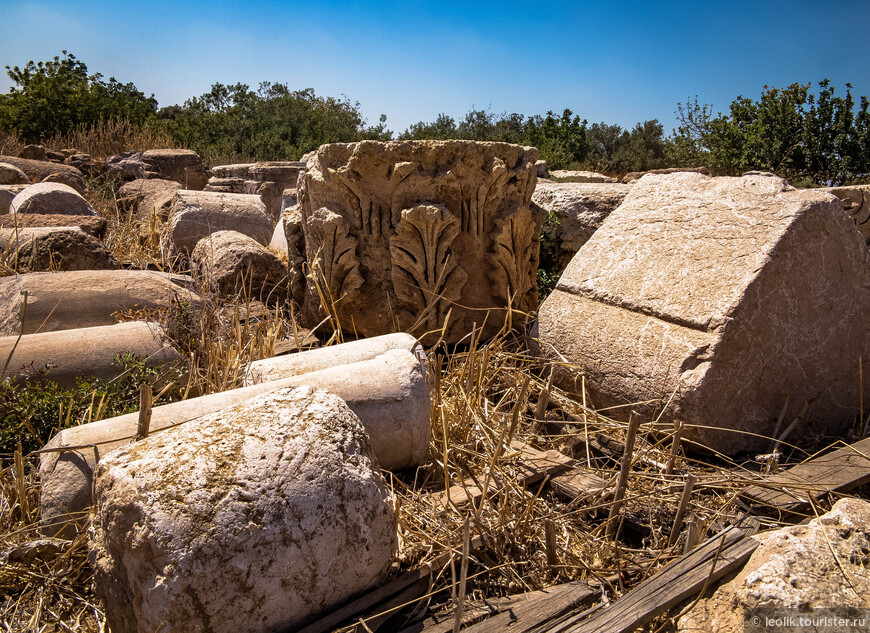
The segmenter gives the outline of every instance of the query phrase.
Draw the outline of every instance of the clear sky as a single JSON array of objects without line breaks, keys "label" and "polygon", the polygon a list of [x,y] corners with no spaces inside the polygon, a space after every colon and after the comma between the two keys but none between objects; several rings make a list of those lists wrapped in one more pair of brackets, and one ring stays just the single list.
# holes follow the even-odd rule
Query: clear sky
[{"label": "clear sky", "polygon": [[[628,127],[654,117],[671,129],[677,103],[694,96],[722,111],[739,95],[757,98],[765,84],[780,86],[829,78],[837,88],[851,81],[854,95],[870,95],[870,0],[657,2],[653,0],[609,2],[452,1],[357,2],[352,0],[308,1],[188,2],[184,0],[43,2],[4,0],[0,5],[0,63],[14,65],[51,58],[65,48],[87,64],[90,71],[132,83],[167,106],[208,91],[212,83],[246,83],[255,88],[261,81],[286,83],[293,89],[313,88],[321,96],[346,96],[358,103],[371,124],[386,113],[389,128],[398,133],[418,120],[432,121],[441,111],[459,119],[472,108],[529,115],[569,108],[590,122],[603,121]],[[0,90],[6,92],[11,82],[3,75]]]}]

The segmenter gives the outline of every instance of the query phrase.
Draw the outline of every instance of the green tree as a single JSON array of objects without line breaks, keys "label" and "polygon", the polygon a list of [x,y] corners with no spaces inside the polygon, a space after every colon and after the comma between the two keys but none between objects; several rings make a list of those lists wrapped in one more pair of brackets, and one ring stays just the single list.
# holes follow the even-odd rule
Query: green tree
[{"label": "green tree", "polygon": [[118,118],[140,125],[155,115],[157,103],[153,96],[147,97],[131,83],[122,84],[112,77],[105,81],[100,73],[88,75],[87,66],[67,51],[62,51],[64,57],[55,56],[52,61],[28,62],[23,68],[6,66],[7,74],[14,83],[8,94],[0,95],[0,130],[16,135],[28,143],[39,142],[55,134],[67,132],[81,125],[90,126],[102,120]]}]

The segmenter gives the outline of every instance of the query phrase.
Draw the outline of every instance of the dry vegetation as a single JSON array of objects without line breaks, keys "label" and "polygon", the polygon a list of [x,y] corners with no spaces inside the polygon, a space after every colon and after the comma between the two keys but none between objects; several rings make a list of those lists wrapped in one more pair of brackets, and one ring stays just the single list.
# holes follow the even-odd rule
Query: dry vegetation
[{"label": "dry vegetation", "polygon": [[[600,587],[613,600],[682,553],[686,534],[669,544],[674,517],[688,474],[698,479],[686,515],[699,539],[738,518],[743,509],[736,493],[758,475],[759,463],[736,464],[720,456],[701,459],[678,454],[671,473],[666,475],[675,429],[641,419],[625,499],[614,538],[607,534],[607,517],[613,502],[611,493],[594,490],[570,500],[558,497],[543,480],[527,487],[519,484],[520,454],[510,442],[517,439],[543,450],[554,449],[573,458],[607,482],[616,480],[628,425],[594,409],[580,381],[574,394],[550,385],[551,365],[528,354],[524,333],[507,329],[490,341],[479,341],[473,333],[465,344],[448,350],[443,344],[429,350],[432,403],[432,433],[428,464],[414,471],[386,475],[394,495],[400,528],[399,568],[411,569],[449,550],[460,550],[466,533],[483,541],[468,557],[468,581],[464,596],[458,588],[459,566],[448,566],[415,610],[450,610],[456,603],[512,595],[575,579]],[[85,527],[72,542],[43,538],[38,531],[39,507],[38,456],[17,454],[4,457],[0,474],[0,631],[101,631],[104,623],[100,605],[92,589]],[[199,319],[181,310],[161,316],[188,357],[192,387],[186,396],[235,387],[244,363],[271,355],[276,342],[299,336],[290,313],[260,310],[258,305],[243,297],[234,304],[213,303]],[[107,240],[116,256],[129,265],[170,270],[175,266],[160,252],[152,224],[140,240],[140,230],[118,208],[111,185],[92,180],[89,200],[111,222]],[[58,145],[73,145],[99,155],[133,142],[128,135],[119,146],[108,129],[104,138],[64,138]],[[442,493],[452,486],[473,485],[486,492],[477,502],[445,501]],[[672,614],[655,622],[664,631],[673,622]],[[807,453],[789,448],[791,461],[801,461]],[[324,345],[341,339],[335,332]],[[58,427],[78,421],[59,420]]]}]

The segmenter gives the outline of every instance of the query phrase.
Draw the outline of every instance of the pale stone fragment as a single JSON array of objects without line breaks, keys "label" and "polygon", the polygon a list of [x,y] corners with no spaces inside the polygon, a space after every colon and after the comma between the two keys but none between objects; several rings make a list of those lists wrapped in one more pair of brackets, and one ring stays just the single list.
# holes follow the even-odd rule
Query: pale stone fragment
[{"label": "pale stone fragment", "polygon": [[705,167],[691,168],[678,168],[669,168],[655,169],[647,171],[635,172],[630,172],[622,178],[622,183],[629,184],[639,179],[647,174],[664,175],[683,172],[690,173],[697,173],[709,176],[710,174],[709,170]]},{"label": "pale stone fragment", "polygon": [[146,166],[147,171],[155,177],[172,180],[181,184],[187,190],[202,190],[208,180],[208,171],[197,153],[187,149],[153,149],[143,152],[142,161]]},{"label": "pale stone fragment", "polygon": [[870,340],[865,334],[870,306],[870,254],[858,230],[832,195],[812,190],[797,190],[775,176],[754,175],[737,178],[712,178],[693,173],[645,176],[574,257],[553,292],[541,306],[536,332],[543,355],[577,365],[557,365],[557,376],[579,390],[581,372],[596,407],[621,406],[607,414],[627,417],[631,409],[664,423],[679,419],[686,424],[685,437],[726,453],[766,449],[786,401],[785,420],[793,421],[807,404],[796,435],[805,430],[824,435],[844,433],[859,412],[858,358],[870,358]]},{"label": "pale stone fragment", "polygon": [[576,170],[551,170],[548,178],[558,182],[587,183],[615,183],[619,180],[596,172]]},{"label": "pale stone fragment", "polygon": [[364,427],[341,399],[322,390],[304,387],[281,389],[182,426],[161,432],[105,457],[96,475],[96,507],[90,556],[95,572],[95,589],[105,602],[107,623],[114,633],[207,631],[217,633],[284,631],[372,586],[386,574],[397,549],[397,525],[391,497],[374,460]]},{"label": "pale stone fragment", "polygon": [[132,213],[138,220],[147,221],[155,215],[159,220],[164,221],[168,219],[171,206],[181,185],[173,180],[159,179],[136,179],[121,186],[118,191],[118,203],[125,210]]},{"label": "pale stone fragment", "polygon": [[0,229],[0,251],[4,256],[6,263],[19,273],[48,271],[97,270],[112,270],[121,268],[120,262],[113,256],[99,239],[84,232],[77,226],[58,227],[31,227]]},{"label": "pale stone fragment", "polygon": [[39,160],[32,160],[23,158],[0,155],[0,162],[9,164],[19,169],[25,173],[31,183],[39,183],[47,177],[53,174],[60,173],[66,174],[70,177],[67,183],[71,185],[76,191],[82,195],[87,194],[87,186],[81,171],[72,166],[60,164]]},{"label": "pale stone fragment", "polygon": [[70,186],[62,183],[42,182],[28,186],[13,198],[10,207],[10,213],[22,214],[29,213],[73,215],[87,215],[98,216],[97,212],[86,199]]}]

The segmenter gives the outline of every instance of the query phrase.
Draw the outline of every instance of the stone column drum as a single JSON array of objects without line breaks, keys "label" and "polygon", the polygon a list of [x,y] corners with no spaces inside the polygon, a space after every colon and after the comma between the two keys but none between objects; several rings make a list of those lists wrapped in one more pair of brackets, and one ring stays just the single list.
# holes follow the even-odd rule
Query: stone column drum
[{"label": "stone column drum", "polygon": [[450,313],[445,340],[455,342],[486,322],[484,335],[495,333],[504,324],[508,304],[518,313],[534,311],[538,302],[536,278],[541,218],[529,204],[536,184],[537,150],[503,143],[463,141],[427,141],[385,142],[366,141],[357,143],[321,145],[300,178],[299,194],[308,271],[304,310],[308,324],[315,325],[324,318],[323,301],[344,330],[368,337],[402,329],[420,337],[441,327]]}]

